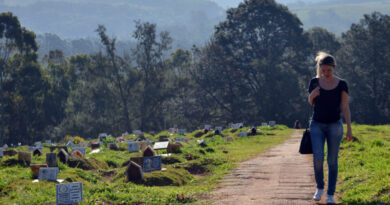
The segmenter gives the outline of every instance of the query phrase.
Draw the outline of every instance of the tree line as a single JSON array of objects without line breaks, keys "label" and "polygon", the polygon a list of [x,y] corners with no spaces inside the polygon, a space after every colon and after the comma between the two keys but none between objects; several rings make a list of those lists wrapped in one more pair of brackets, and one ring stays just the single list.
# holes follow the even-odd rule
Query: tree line
[{"label": "tree line", "polygon": [[104,50],[91,54],[78,54],[66,58],[61,50],[51,51],[43,57],[43,62],[38,62],[37,49],[34,33],[21,26],[16,16],[9,12],[0,14],[0,67],[2,71],[2,90],[4,114],[4,132],[3,143],[31,142],[44,139],[61,140],[66,134],[88,138],[103,132],[110,133],[116,136],[137,129],[150,132],[163,130],[175,125],[192,130],[203,124],[209,124],[226,126],[232,122],[243,122],[247,125],[255,125],[272,120],[291,126],[298,119],[304,124],[308,121],[312,109],[307,102],[308,83],[315,75],[314,55],[320,50],[332,53],[338,61],[336,74],[347,80],[350,90],[350,106],[353,122],[371,124],[388,124],[390,117],[390,68],[390,38],[390,16],[376,12],[366,15],[339,38],[325,29],[317,27],[304,31],[300,20],[285,7],[272,0],[247,0],[237,7],[228,10],[226,19],[215,26],[215,31],[206,45],[187,50],[179,49],[169,53],[173,41],[168,32],[156,32],[157,24],[138,21],[132,36],[137,43],[124,54],[118,55],[116,39],[108,36],[105,26],[99,25],[96,31]]}]

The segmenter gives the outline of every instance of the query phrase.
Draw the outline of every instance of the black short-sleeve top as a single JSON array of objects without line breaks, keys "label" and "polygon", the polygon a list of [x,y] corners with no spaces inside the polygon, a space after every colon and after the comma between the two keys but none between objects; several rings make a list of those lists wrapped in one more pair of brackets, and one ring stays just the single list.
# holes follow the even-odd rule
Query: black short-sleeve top
[{"label": "black short-sleeve top", "polygon": [[[320,95],[313,100],[314,104],[314,112],[312,118],[314,120],[323,123],[331,123],[339,120],[341,111],[341,95],[344,90],[348,94],[348,86],[346,81],[340,79],[339,83],[334,89],[328,90],[322,89],[320,86]],[[313,78],[310,82],[308,90],[310,94],[319,84],[319,78]]]}]

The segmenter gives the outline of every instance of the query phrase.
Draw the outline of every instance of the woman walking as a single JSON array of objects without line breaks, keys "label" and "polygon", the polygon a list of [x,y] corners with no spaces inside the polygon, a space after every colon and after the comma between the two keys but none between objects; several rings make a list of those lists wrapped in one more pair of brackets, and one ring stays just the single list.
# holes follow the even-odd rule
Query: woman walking
[{"label": "woman walking", "polygon": [[342,110],[347,126],[346,140],[350,141],[352,137],[350,113],[348,103],[348,86],[346,82],[333,74],[336,67],[336,62],[334,57],[327,53],[323,52],[319,52],[316,58],[317,65],[316,63],[317,76],[310,81],[308,102],[314,107],[314,111],[310,125],[310,129],[313,152],[313,161],[316,184],[317,184],[317,189],[313,199],[317,201],[321,200],[322,195],[324,191],[323,160],[324,162],[324,145],[326,139],[327,145],[328,180],[327,199],[327,203],[335,203],[334,194],[336,187],[338,168],[338,153],[343,134],[343,124],[340,115]]}]

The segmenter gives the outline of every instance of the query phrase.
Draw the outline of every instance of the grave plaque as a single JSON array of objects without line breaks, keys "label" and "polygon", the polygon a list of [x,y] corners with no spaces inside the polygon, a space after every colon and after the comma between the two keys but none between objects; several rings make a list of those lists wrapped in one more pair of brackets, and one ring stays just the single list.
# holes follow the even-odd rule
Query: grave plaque
[{"label": "grave plaque", "polygon": [[38,141],[34,143],[34,146],[37,147],[42,147],[41,143],[42,144],[40,141]]},{"label": "grave plaque", "polygon": [[49,168],[50,167],[58,167],[57,154],[55,153],[47,153],[46,156],[46,162]]},{"label": "grave plaque", "polygon": [[274,126],[276,125],[276,122],[274,121],[269,121],[269,126],[273,127]]},{"label": "grave plaque", "polygon": [[185,142],[185,138],[176,138],[175,141],[184,142]]},{"label": "grave plaque", "polygon": [[51,140],[46,140],[45,143],[51,145],[52,144]]},{"label": "grave plaque", "polygon": [[239,135],[241,137],[247,137],[247,132],[240,132]]},{"label": "grave plaque", "polygon": [[142,167],[144,172],[148,172],[156,170],[161,170],[162,159],[161,156],[155,156],[151,157],[143,157],[143,167]]},{"label": "grave plaque", "polygon": [[61,205],[76,204],[83,200],[83,196],[82,183],[80,182],[75,182],[71,183],[61,184],[56,184],[56,205]]},{"label": "grave plaque", "polygon": [[186,130],[184,129],[179,129],[178,132],[179,135],[185,135]]},{"label": "grave plaque", "polygon": [[4,149],[8,149],[8,145],[6,143],[3,147]]},{"label": "grave plaque", "polygon": [[132,153],[133,152],[139,152],[139,147],[140,147],[138,142],[133,142],[135,143],[128,143],[128,152]]},{"label": "grave plaque", "polygon": [[210,130],[212,126],[210,125],[206,125],[205,124],[204,129]]},{"label": "grave plaque", "polygon": [[0,157],[3,157],[4,153],[3,154],[3,149],[0,149]]},{"label": "grave plaque", "polygon": [[261,126],[268,126],[268,124],[263,122],[262,124],[261,122]]},{"label": "grave plaque", "polygon": [[39,176],[38,178],[41,182],[42,180],[51,181],[56,181],[58,176],[58,169],[56,166],[55,168],[51,167],[52,168],[39,168]]},{"label": "grave plaque", "polygon": [[154,150],[158,150],[167,149],[169,145],[169,141],[165,141],[167,142],[156,142],[153,147]]},{"label": "grave plaque", "polygon": [[137,137],[139,135],[143,133],[142,132],[141,130],[135,130],[134,133]]},{"label": "grave plaque", "polygon": [[80,147],[75,147],[77,148],[72,148],[71,154],[72,153],[75,151],[80,151],[82,154],[84,158],[86,153],[86,148]]}]

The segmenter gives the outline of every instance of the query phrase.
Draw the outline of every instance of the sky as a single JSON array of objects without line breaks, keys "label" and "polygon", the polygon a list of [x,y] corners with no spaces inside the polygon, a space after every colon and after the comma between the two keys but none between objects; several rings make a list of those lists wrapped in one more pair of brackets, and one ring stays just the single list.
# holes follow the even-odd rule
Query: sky
[{"label": "sky", "polygon": [[[226,9],[227,8],[236,7],[239,3],[243,1],[244,0],[210,0],[216,2],[217,4]],[[283,4],[288,4],[300,2],[309,3],[315,3],[320,2],[325,0],[276,0],[276,2]]]}]

